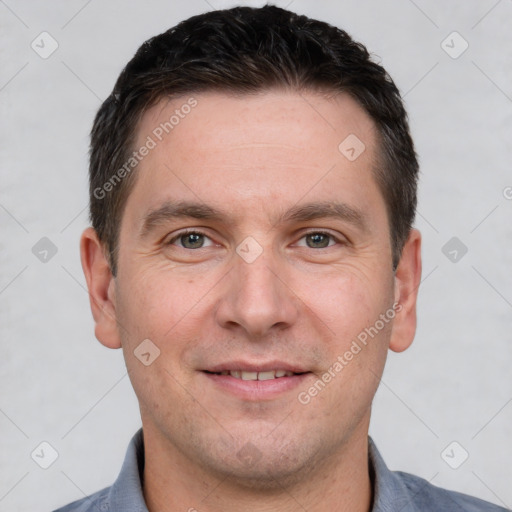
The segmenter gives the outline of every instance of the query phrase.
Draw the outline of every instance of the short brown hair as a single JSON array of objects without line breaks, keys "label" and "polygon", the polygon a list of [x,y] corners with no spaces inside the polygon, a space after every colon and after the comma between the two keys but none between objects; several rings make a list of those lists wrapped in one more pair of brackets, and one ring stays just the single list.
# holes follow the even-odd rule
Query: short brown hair
[{"label": "short brown hair", "polygon": [[162,98],[213,90],[249,94],[277,87],[299,90],[319,90],[347,93],[364,108],[376,125],[380,152],[374,175],[386,203],[388,213],[394,270],[398,264],[403,246],[414,221],[417,198],[418,163],[409,129],[407,115],[398,89],[383,67],[372,61],[366,48],[354,40],[344,31],[329,24],[273,6],[266,5],[260,8],[240,7],[209,12],[189,18],[165,32],[146,41],[122,71],[111,94],[104,102],[96,115],[91,133],[90,160],[90,220],[106,250],[113,276],[117,273],[119,227],[128,195],[133,187],[136,173],[120,172],[132,153],[138,124],[144,112]]}]

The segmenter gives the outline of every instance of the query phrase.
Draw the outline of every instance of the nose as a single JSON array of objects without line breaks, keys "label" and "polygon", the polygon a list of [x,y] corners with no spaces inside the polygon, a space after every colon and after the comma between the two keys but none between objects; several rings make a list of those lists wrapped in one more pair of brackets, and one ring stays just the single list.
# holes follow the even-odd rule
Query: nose
[{"label": "nose", "polygon": [[288,283],[284,263],[280,265],[271,255],[270,250],[266,250],[256,260],[249,263],[237,254],[234,255],[233,269],[226,276],[225,285],[217,312],[217,322],[225,329],[241,329],[245,331],[245,336],[253,340],[261,339],[269,335],[274,331],[288,328],[296,322],[299,315],[299,299]]}]

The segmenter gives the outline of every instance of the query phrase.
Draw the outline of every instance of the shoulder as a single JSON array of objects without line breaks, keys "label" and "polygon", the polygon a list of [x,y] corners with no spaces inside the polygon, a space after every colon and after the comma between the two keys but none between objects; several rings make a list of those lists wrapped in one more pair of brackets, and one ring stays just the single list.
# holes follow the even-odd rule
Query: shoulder
[{"label": "shoulder", "polygon": [[121,470],[116,480],[113,485],[105,488],[91,495],[75,501],[56,510],[53,512],[147,512],[147,508],[145,504],[142,489],[141,480],[144,463],[144,454],[142,428],[132,438],[128,446]]},{"label": "shoulder", "polygon": [[465,494],[441,488],[434,485],[422,478],[405,472],[395,471],[394,473],[403,483],[407,489],[410,497],[419,510],[426,512],[439,512],[443,511],[464,512],[506,512],[508,509],[502,507]]},{"label": "shoulder", "polygon": [[437,487],[423,478],[405,472],[389,470],[375,444],[369,436],[369,465],[374,487],[374,505],[373,512],[381,512],[393,510],[399,510],[403,512],[506,512],[508,509],[502,507],[465,494]]},{"label": "shoulder", "polygon": [[91,495],[75,501],[55,510],[54,512],[98,512],[109,511],[110,509],[108,502],[109,494],[112,487],[107,487]]}]

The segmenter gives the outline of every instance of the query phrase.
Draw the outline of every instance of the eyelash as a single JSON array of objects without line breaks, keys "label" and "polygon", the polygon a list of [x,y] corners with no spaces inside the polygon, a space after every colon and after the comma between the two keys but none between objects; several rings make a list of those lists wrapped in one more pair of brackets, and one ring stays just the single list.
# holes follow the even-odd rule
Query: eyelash
[{"label": "eyelash", "polygon": [[[210,239],[210,238],[207,234],[200,230],[194,229],[186,229],[176,234],[173,238],[168,241],[166,245],[172,245],[175,241],[188,234],[195,234],[203,236]],[[305,233],[301,236],[300,240],[309,235],[315,234],[319,234],[324,235],[329,237],[337,243],[343,245],[347,244],[331,233],[326,231],[318,230],[313,230]],[[190,249],[183,247],[179,247],[186,250],[194,251],[198,249]],[[326,246],[318,249],[326,249],[333,246]],[[199,249],[203,249],[205,247],[200,247]]]}]

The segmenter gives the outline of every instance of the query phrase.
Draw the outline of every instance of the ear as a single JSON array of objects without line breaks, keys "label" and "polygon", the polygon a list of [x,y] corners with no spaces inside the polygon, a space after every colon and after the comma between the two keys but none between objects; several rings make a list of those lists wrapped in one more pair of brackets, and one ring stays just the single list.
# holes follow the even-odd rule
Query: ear
[{"label": "ear", "polygon": [[101,243],[94,229],[90,226],[82,234],[80,242],[80,250],[82,266],[88,286],[91,310],[95,323],[95,336],[102,344],[109,348],[120,348],[121,344],[116,317],[115,290],[115,282],[112,274]]},{"label": "ear", "polygon": [[420,284],[422,267],[421,258],[421,235],[418,230],[412,229],[403,248],[401,257],[395,273],[395,303],[397,303],[396,314],[393,324],[393,328],[389,348],[397,353],[406,350],[411,344],[415,335],[417,321],[416,314],[416,306],[418,290]]}]

